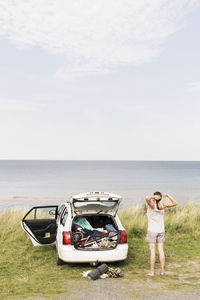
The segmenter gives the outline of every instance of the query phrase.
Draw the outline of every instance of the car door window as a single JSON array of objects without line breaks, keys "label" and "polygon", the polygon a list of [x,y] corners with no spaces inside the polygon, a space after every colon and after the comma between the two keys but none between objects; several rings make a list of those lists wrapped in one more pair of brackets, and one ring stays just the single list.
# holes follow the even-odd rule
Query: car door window
[{"label": "car door window", "polygon": [[24,220],[47,220],[52,219],[50,220],[55,220],[57,216],[56,215],[57,207],[53,207],[54,206],[50,207],[34,207],[24,218]]},{"label": "car door window", "polygon": [[65,208],[62,213],[60,219],[60,224],[62,224],[64,226],[68,216],[68,212],[66,208]]},{"label": "car door window", "polygon": [[35,208],[33,208],[24,218],[24,220],[34,220],[35,218]]},{"label": "car door window", "polygon": [[36,214],[35,219],[55,219],[56,217],[56,209],[52,207],[53,208],[36,208]]}]

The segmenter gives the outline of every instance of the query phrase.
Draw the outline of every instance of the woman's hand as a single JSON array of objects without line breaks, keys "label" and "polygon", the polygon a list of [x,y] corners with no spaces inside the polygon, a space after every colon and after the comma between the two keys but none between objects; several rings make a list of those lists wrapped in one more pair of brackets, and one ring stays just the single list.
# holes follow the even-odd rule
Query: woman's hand
[{"label": "woman's hand", "polygon": [[169,197],[169,194],[165,193],[161,195],[164,197]]},{"label": "woman's hand", "polygon": [[146,198],[145,198],[148,205],[153,209],[154,209],[154,205],[151,201],[152,198],[153,200],[155,196],[146,196]]}]

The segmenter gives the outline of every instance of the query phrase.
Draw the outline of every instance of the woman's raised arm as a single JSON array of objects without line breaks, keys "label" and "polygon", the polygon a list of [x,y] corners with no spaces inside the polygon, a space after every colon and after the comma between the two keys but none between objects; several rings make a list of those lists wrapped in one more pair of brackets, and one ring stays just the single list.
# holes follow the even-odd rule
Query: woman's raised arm
[{"label": "woman's raised arm", "polygon": [[172,207],[178,205],[178,203],[173,197],[168,194],[163,194],[163,196],[168,198],[171,202],[172,203],[163,203],[163,205],[165,208]]}]

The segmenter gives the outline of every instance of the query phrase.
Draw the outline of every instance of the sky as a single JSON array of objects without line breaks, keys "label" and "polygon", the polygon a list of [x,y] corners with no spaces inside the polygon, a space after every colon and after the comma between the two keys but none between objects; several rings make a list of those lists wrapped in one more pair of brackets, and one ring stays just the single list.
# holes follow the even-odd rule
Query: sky
[{"label": "sky", "polygon": [[200,38],[200,0],[78,0],[74,1],[64,0],[0,0],[0,159],[123,160],[200,160]]}]

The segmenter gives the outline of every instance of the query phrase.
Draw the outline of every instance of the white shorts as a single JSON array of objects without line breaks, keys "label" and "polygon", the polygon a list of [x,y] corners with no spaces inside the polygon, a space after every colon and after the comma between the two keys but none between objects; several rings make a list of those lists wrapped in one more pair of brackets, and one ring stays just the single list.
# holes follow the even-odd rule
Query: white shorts
[{"label": "white shorts", "polygon": [[145,241],[146,240],[149,243],[163,243],[165,240],[165,234],[164,232],[158,233],[148,231],[146,237]]}]

